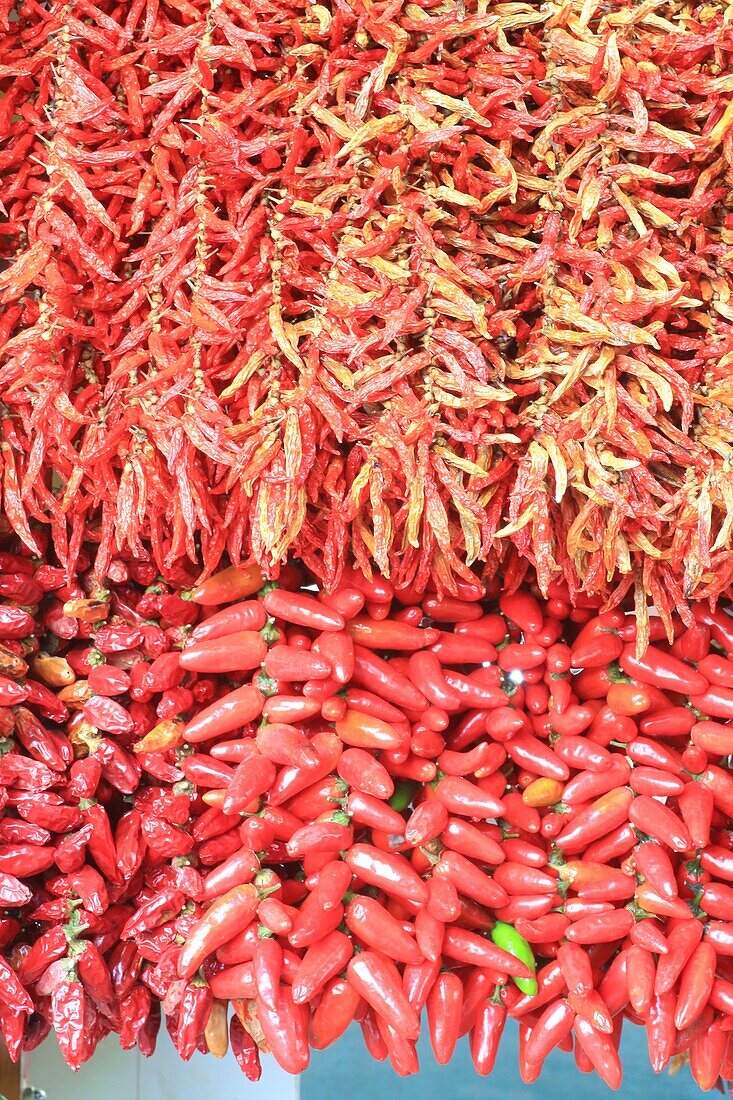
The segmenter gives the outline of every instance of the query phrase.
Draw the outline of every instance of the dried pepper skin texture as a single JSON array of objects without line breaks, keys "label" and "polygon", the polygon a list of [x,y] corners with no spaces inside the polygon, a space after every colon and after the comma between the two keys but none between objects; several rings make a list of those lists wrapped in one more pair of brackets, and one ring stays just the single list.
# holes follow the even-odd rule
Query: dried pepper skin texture
[{"label": "dried pepper skin texture", "polygon": [[[455,588],[475,560],[519,583],[530,557],[542,588],[564,577],[572,593],[613,592],[612,574],[652,595],[660,613],[728,589],[732,501],[725,464],[733,423],[726,385],[731,347],[729,225],[725,213],[732,93],[718,78],[730,54],[730,28],[723,8],[665,2],[660,9],[590,0],[577,27],[569,8],[525,3],[490,17],[472,0],[461,10],[440,3],[417,17],[408,4],[369,11],[347,1],[336,13],[275,5],[273,17],[238,2],[187,0],[180,4],[87,5],[80,19],[60,0],[33,2],[3,28],[0,62],[0,183],[7,214],[0,242],[0,384],[8,414],[0,438],[0,478],[8,522],[35,554],[45,524],[62,565],[76,566],[84,527],[97,528],[96,575],[102,581],[117,551],[128,551],[189,588],[223,561],[256,563],[273,573],[290,550],[331,587],[352,555],[358,567],[389,574],[391,583]],[[517,607],[517,624],[528,627],[534,609]],[[242,601],[258,589],[245,582],[231,597]],[[48,487],[51,470],[62,488],[55,501]],[[297,50],[307,51],[308,66],[291,65]]]}]

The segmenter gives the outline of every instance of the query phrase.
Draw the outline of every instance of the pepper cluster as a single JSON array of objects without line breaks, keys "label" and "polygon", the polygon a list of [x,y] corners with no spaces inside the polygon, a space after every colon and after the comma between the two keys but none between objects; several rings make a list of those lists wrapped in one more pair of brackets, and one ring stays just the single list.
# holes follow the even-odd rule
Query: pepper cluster
[{"label": "pepper cluster", "polygon": [[404,1075],[418,1071],[415,1043],[424,1009],[436,1060],[448,1062],[461,1035],[468,1034],[476,1072],[490,1073],[507,1016],[519,1021],[521,1077],[533,1082],[554,1046],[573,1051],[577,1066],[618,1087],[622,1071],[618,1047],[623,1021],[644,1025],[655,1071],[685,1056],[702,1088],[733,1077],[733,793],[733,616],[698,604],[693,621],[650,619],[650,646],[641,646],[636,612],[603,609],[590,597],[572,608],[567,586],[557,582],[546,600],[531,585],[510,593],[474,580],[451,597],[347,570],[340,588],[320,593],[302,565],[284,566],[277,585],[265,583],[259,568],[228,568],[188,592],[163,583],[151,562],[113,560],[106,590],[95,590],[90,555],[78,582],[12,546],[0,556],[0,721],[2,729],[0,844],[0,1028],[12,1056],[39,1043],[53,1027],[67,1062],[77,1069],[109,1031],[150,1055],[162,1017],[182,1058],[199,1049],[223,1057],[230,1045],[244,1072],[256,1080],[264,1050],[295,1074],[357,1020],[370,1053]]},{"label": "pepper cluster", "polygon": [[5,511],[18,534],[34,547],[29,521],[50,527],[58,560],[73,570],[87,532],[99,532],[96,570],[101,582],[117,552],[134,555],[147,539],[165,576],[180,559],[200,560],[209,574],[222,558],[276,566],[289,549],[331,588],[349,560],[410,584],[416,575],[444,587],[480,559],[515,584],[529,556],[542,588],[559,576],[576,589],[607,594],[610,576],[651,595],[660,610],[729,590],[731,582],[731,261],[730,168],[733,157],[733,22],[724,0],[526,0],[489,6],[477,0],[288,0],[78,0],[0,0],[0,385],[3,401],[0,458]]}]

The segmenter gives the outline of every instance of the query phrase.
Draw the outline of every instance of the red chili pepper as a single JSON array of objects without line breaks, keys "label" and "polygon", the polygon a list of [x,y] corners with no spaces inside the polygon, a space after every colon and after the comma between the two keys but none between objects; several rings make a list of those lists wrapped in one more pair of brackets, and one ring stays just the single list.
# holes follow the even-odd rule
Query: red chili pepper
[{"label": "red chili pepper", "polygon": [[364,593],[355,588],[343,587],[333,592],[320,591],[318,595],[319,601],[341,614],[345,619],[349,619],[360,612],[364,606],[366,601]]},{"label": "red chili pepper", "polygon": [[89,1037],[84,1021],[87,1016],[85,995],[83,985],[78,980],[64,980],[51,991],[50,1017],[63,1058],[72,1069],[78,1069],[90,1054]]},{"label": "red chili pepper", "polygon": [[235,634],[205,639],[184,648],[180,655],[180,666],[186,670],[204,673],[220,673],[243,671],[260,667],[267,654],[267,643],[258,631],[243,631]]},{"label": "red chili pepper", "polygon": [[350,984],[375,1012],[400,1034],[409,1039],[416,1039],[419,1033],[419,1021],[405,994],[399,974],[393,962],[385,956],[375,951],[367,950],[352,958],[347,966],[347,978]]},{"label": "red chili pepper", "polygon": [[616,661],[624,651],[624,644],[618,634],[612,631],[604,630],[595,633],[592,637],[585,634],[585,627],[582,640],[578,637],[573,647],[571,659],[571,666],[576,669],[586,669],[606,667]]},{"label": "red chili pepper", "polygon": [[267,613],[262,603],[257,600],[249,600],[234,604],[215,613],[198,624],[192,631],[190,636],[192,641],[197,642],[238,633],[244,631],[259,631],[264,627],[267,621]]},{"label": "red chili pepper", "polygon": [[187,741],[195,743],[211,739],[231,732],[259,717],[264,703],[264,697],[258,690],[250,685],[246,685],[227,694],[199,713],[186,727],[185,736]]},{"label": "red chili pepper", "polygon": [[432,877],[427,880],[428,894],[428,900],[427,907],[430,914],[442,923],[453,921],[460,916],[461,909],[457,891],[453,883],[447,879]]},{"label": "red chili pepper", "polygon": [[660,844],[652,842],[639,845],[635,850],[633,856],[634,864],[638,872],[652,887],[659,895],[666,898],[673,899],[677,897],[678,891],[674,868],[670,858]]},{"label": "red chili pepper", "polygon": [[556,841],[557,845],[567,855],[582,851],[592,841],[600,838],[627,821],[633,798],[632,792],[627,787],[617,787],[602,796],[574,818],[571,824],[559,834]]},{"label": "red chili pepper", "polygon": [[703,675],[697,672],[683,661],[654,647],[650,647],[643,657],[636,657],[633,646],[627,644],[619,660],[622,670],[628,675],[643,683],[660,689],[690,696],[700,696],[708,690],[708,682]]},{"label": "red chili pepper", "polygon": [[495,752],[496,747],[487,742],[483,742],[464,753],[457,753],[450,750],[444,750],[438,757],[438,768],[447,775],[491,774],[498,759]]},{"label": "red chili pepper", "polygon": [[493,871],[493,881],[499,884],[509,895],[545,895],[554,893],[557,886],[557,880],[538,869],[521,863],[504,862]]},{"label": "red chili pepper", "polygon": [[654,993],[655,977],[656,971],[653,954],[641,946],[632,944],[627,950],[627,976],[629,988],[629,996],[632,1007],[639,1016],[644,1017],[649,1009]]},{"label": "red chili pepper", "polygon": [[251,882],[259,869],[259,861],[253,852],[246,848],[242,848],[225,860],[205,877],[201,897],[202,901],[212,900],[220,897],[234,888]]},{"label": "red chili pepper", "polygon": [[309,1015],[307,1009],[293,1002],[291,990],[282,985],[278,998],[275,1009],[267,1005],[261,998],[257,997],[257,1014],[265,1039],[279,1065],[289,1073],[299,1074],[307,1068],[309,1061],[309,1052],[307,1032]]},{"label": "red chili pepper", "polygon": [[550,748],[538,739],[525,734],[517,734],[506,744],[506,750],[511,759],[520,766],[525,768],[533,774],[562,781],[567,780],[570,773],[567,764],[561,761]]},{"label": "red chili pepper", "polygon": [[584,738],[577,736],[560,736],[555,742],[553,746],[555,754],[562,762],[575,769],[602,772],[607,770],[614,762],[612,754],[600,746],[595,745]]},{"label": "red chili pepper", "polygon": [[330,609],[314,597],[304,593],[287,591],[277,588],[266,593],[263,599],[263,605],[268,614],[284,621],[319,631],[340,631],[344,629],[345,622],[341,614]]},{"label": "red chili pepper", "polygon": [[421,1013],[425,1005],[430,990],[440,971],[440,961],[427,960],[415,966],[409,965],[405,966],[403,974],[403,985],[408,1002],[417,1014]]},{"label": "red chili pepper", "polygon": [[631,772],[628,762],[622,757],[617,756],[612,766],[602,773],[580,772],[563,788],[562,802],[569,804],[581,803],[609,793],[615,788],[619,788],[628,782]]},{"label": "red chili pepper", "polygon": [[681,974],[675,1013],[675,1025],[678,1031],[685,1029],[696,1021],[708,1003],[715,979],[716,959],[715,949],[709,942],[701,942],[695,947]]},{"label": "red chili pepper", "polygon": [[483,1005],[479,1012],[475,1023],[471,1031],[470,1044],[471,1055],[477,1074],[484,1076],[489,1075],[494,1067],[501,1037],[504,1029],[506,1018],[505,1009],[499,1004],[489,1001]]},{"label": "red chili pepper", "polygon": [[598,1031],[581,1016],[577,1016],[573,1026],[578,1042],[601,1077],[611,1088],[615,1089],[619,1087],[622,1079],[622,1070],[618,1052],[612,1038]]},{"label": "red chili pepper", "polygon": [[265,758],[279,764],[289,765],[306,770],[317,768],[319,763],[318,753],[310,744],[304,733],[292,726],[282,723],[268,723],[260,727],[255,737],[256,746]]},{"label": "red chili pepper", "polygon": [[355,844],[347,851],[345,859],[353,873],[366,882],[383,890],[392,896],[420,905],[426,905],[428,898],[427,888],[406,860],[401,856],[383,852],[376,848],[366,844]]},{"label": "red chili pepper", "polygon": [[404,733],[399,729],[377,718],[348,709],[344,718],[336,723],[335,728],[338,735],[344,743],[356,748],[373,750],[388,749],[399,749],[406,741]]},{"label": "red chili pepper", "polygon": [[498,662],[500,668],[505,671],[527,671],[544,665],[545,661],[546,650],[541,646],[524,643],[516,643],[510,642],[499,651]]},{"label": "red chili pepper", "polygon": [[261,1078],[261,1070],[259,1052],[254,1040],[244,1028],[237,1015],[233,1015],[229,1024],[230,1044],[238,1064],[249,1081],[256,1082]]},{"label": "red chili pepper", "polygon": [[712,685],[733,688],[733,661],[709,651],[698,660],[698,670],[708,681]]},{"label": "red chili pepper", "polygon": [[469,859],[457,852],[445,849],[434,869],[434,874],[445,877],[461,892],[490,907],[506,906],[509,896],[496,879],[496,874],[491,878],[483,872]]},{"label": "red chili pepper", "polygon": [[432,961],[439,961],[442,957],[442,948],[444,932],[444,923],[432,915],[428,909],[421,909],[416,913],[414,926],[415,930],[415,940],[423,957]]},{"label": "red chili pepper", "polygon": [[584,854],[584,858],[590,861],[595,861],[603,863],[609,863],[630,851],[637,843],[636,833],[630,824],[625,823],[610,833],[589,845]]},{"label": "red chili pepper", "polygon": [[400,923],[377,901],[366,896],[357,896],[346,907],[345,916],[347,927],[364,944],[387,955],[396,962],[418,964],[422,959],[422,954],[412,936],[406,932]]},{"label": "red chili pepper", "polygon": [[657,974],[654,985],[654,990],[656,994],[667,993],[674,987],[676,982],[702,938],[702,927],[701,922],[689,918],[679,922],[669,933],[667,937],[668,953],[658,959]]},{"label": "red chili pepper", "polygon": [[[633,717],[648,711],[651,705],[652,695],[648,687],[641,683],[618,682],[610,682],[604,691],[602,684],[599,688],[600,693],[597,697],[606,696],[608,705],[613,712],[618,715]],[[576,688],[580,694],[582,690],[581,677],[577,677]]]},{"label": "red chili pepper", "polygon": [[689,663],[697,663],[704,659],[710,652],[711,633],[709,627],[704,624],[696,623],[676,638],[671,648],[672,654]]},{"label": "red chili pepper", "polygon": [[334,978],[327,984],[311,1018],[309,1037],[310,1044],[313,1049],[322,1050],[333,1044],[346,1030],[354,1019],[361,1003],[361,997],[345,978]]},{"label": "red chili pepper", "polygon": [[532,920],[521,916],[515,920],[516,930],[529,942],[535,944],[543,944],[552,943],[563,938],[570,923],[568,918],[563,913],[551,912]]},{"label": "red chili pepper", "polygon": [[654,1073],[660,1073],[667,1066],[673,1054],[676,1034],[674,1022],[675,997],[672,991],[654,995],[648,1007],[646,1019],[647,1040],[650,1062]]},{"label": "red chili pepper", "polygon": [[235,887],[223,896],[218,898],[194,927],[179,956],[178,967],[179,976],[184,979],[189,979],[207,957],[245,927],[255,914],[258,901],[258,891],[250,883]]},{"label": "red chili pepper", "polygon": [[592,944],[609,942],[622,939],[627,935],[634,923],[634,916],[627,909],[615,909],[603,913],[582,918],[571,925],[566,934],[569,940],[583,944]]},{"label": "red chili pepper", "polygon": [[449,819],[447,810],[438,800],[425,802],[414,809],[406,824],[402,827],[406,840],[413,846],[423,845],[441,834],[448,824]]},{"label": "red chili pepper", "polygon": [[641,795],[632,801],[628,810],[629,820],[638,828],[676,851],[688,851],[692,846],[691,838],[683,822],[670,808],[647,795]]},{"label": "red chili pepper", "polygon": [[418,713],[422,713],[429,703],[425,697],[406,676],[393,667],[393,662],[387,662],[364,647],[355,645],[354,684],[364,688],[397,707]]},{"label": "red chili pepper", "polygon": [[431,1045],[436,1062],[441,1065],[447,1065],[453,1054],[459,1035],[463,994],[463,986],[460,978],[457,974],[445,971],[439,974],[429,993],[426,1004]]},{"label": "red chili pepper", "polygon": [[542,1013],[533,1027],[524,1051],[524,1056],[526,1063],[532,1066],[541,1066],[547,1056],[572,1030],[576,1014],[567,1002],[561,999],[549,1005]]},{"label": "red chili pepper", "polygon": [[234,814],[243,812],[262,795],[271,789],[276,777],[276,769],[272,761],[260,755],[254,755],[241,762],[237,767],[227,789],[222,807],[224,814]]},{"label": "red chili pepper", "polygon": [[[713,945],[718,955],[725,956],[729,956],[733,955],[733,924],[728,921],[711,921],[706,925],[705,934],[706,941]],[[730,908],[724,915],[729,917],[731,914]]]},{"label": "red chili pepper", "polygon": [[657,797],[673,797],[680,794],[683,790],[685,785],[682,779],[655,768],[640,766],[633,769],[630,779],[630,785],[636,794]]},{"label": "red chili pepper", "polygon": [[331,676],[331,665],[316,653],[289,645],[278,644],[269,650],[264,658],[264,667],[267,675],[279,682],[300,682],[325,680]]},{"label": "red chili pepper", "polygon": [[728,1044],[728,1033],[723,1030],[721,1021],[713,1020],[709,1027],[691,1043],[689,1053],[691,1074],[698,1086],[704,1091],[712,1089],[718,1081],[721,1071]]},{"label": "red chili pepper", "polygon": [[433,631],[434,639],[430,646],[431,651],[438,659],[442,666],[465,665],[475,665],[496,661],[497,651],[494,645],[484,638],[442,631]]},{"label": "red chili pepper", "polygon": [[461,709],[461,698],[459,693],[450,686],[450,682],[443,670],[439,660],[434,653],[423,650],[411,654],[408,662],[409,678],[422,695],[432,704],[449,712]]},{"label": "red chili pepper", "polygon": [[538,992],[534,995],[522,994],[515,999],[508,1009],[509,1015],[520,1018],[534,1012],[566,992],[566,986],[560,965],[556,960],[552,960],[538,971],[536,978],[538,986]]},{"label": "red chili pepper", "polygon": [[230,566],[209,578],[193,590],[190,597],[192,601],[202,606],[218,606],[253,595],[262,587],[264,580],[261,572],[257,566],[239,567]]},{"label": "red chili pepper", "polygon": [[467,965],[485,967],[499,974],[522,978],[532,978],[532,973],[524,963],[479,935],[466,929],[450,925],[446,927],[443,954]]},{"label": "red chili pepper", "polygon": [[518,591],[510,594],[503,594],[499,599],[499,609],[506,619],[513,623],[524,633],[536,633],[542,628],[543,620],[543,615],[541,606],[537,600],[531,593],[524,591]]},{"label": "red chili pepper", "polygon": [[691,706],[700,713],[709,717],[718,718],[728,721],[733,719],[733,688],[715,685],[711,685],[701,691],[691,694],[690,700]]},{"label": "red chili pepper", "polygon": [[456,776],[450,776],[440,779],[435,788],[435,795],[450,813],[464,817],[495,818],[501,816],[505,808],[502,802],[472,783],[462,777]]}]

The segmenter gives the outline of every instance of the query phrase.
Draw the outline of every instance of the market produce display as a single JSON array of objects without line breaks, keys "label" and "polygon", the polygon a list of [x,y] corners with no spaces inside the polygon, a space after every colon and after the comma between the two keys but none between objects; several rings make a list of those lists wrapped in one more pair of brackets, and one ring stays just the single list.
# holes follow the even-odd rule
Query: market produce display
[{"label": "market produce display", "polygon": [[687,1063],[702,1089],[733,1079],[733,490],[732,308],[733,6],[692,0],[318,0],[0,0],[0,1031],[14,1059],[54,1031],[68,1064],[77,1069],[109,1032],[149,1055],[164,1022],[180,1055],[232,1053],[253,1081],[265,1051],[294,1074],[356,1022],[371,1055],[405,1075],[419,1070],[415,1042],[423,1025],[440,1064],[466,1034],[477,1073],[490,1073],[507,1018],[520,1022],[520,1075],[531,1083],[555,1047],[618,1088],[622,1024],[644,1026],[654,1071]]},{"label": "market produce display", "polygon": [[338,589],[320,592],[302,566],[288,564],[274,585],[256,568],[227,568],[191,590],[171,588],[148,560],[113,560],[106,590],[97,590],[90,568],[69,584],[62,570],[31,557],[9,538],[0,559],[0,720],[2,727],[0,850],[0,1029],[13,1056],[38,1044],[52,1028],[68,1063],[77,1069],[111,1030],[125,1047],[151,1054],[162,1019],[183,1059],[200,1050],[222,1057],[230,1047],[246,1075],[257,1080],[263,1050],[294,1074],[358,1020],[369,1053],[405,1075],[419,1070],[415,1042],[424,1023],[437,1061],[446,1064],[464,1033],[478,1074],[490,1074],[507,1017],[520,1021],[520,1075],[534,1082],[554,1047],[573,1052],[576,1066],[618,1087],[623,1073],[617,1046],[624,1021],[646,1027],[651,1065],[658,1072],[683,1055],[703,1089],[733,1076],[733,803],[733,616],[699,605],[687,623],[650,618],[649,647],[640,646],[634,610],[603,610],[592,597],[571,608],[567,585],[555,582],[544,599],[534,584],[504,592],[496,582],[462,583],[453,597],[402,587],[349,567]]}]

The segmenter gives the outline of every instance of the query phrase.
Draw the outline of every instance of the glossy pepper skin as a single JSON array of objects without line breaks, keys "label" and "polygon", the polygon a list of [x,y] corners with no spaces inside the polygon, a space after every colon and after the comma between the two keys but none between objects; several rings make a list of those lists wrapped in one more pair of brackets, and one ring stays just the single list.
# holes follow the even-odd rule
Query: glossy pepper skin
[{"label": "glossy pepper skin", "polygon": [[406,996],[399,973],[393,962],[380,953],[373,951],[363,951],[349,962],[347,969],[347,978],[351,985],[382,1019],[407,1039],[416,1039],[419,1033],[419,1021]]},{"label": "glossy pepper skin", "polygon": [[427,1004],[427,1012],[430,1040],[436,1062],[441,1065],[447,1065],[453,1054],[459,1036],[463,998],[463,985],[458,974],[446,971],[439,974],[428,995]]}]

